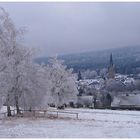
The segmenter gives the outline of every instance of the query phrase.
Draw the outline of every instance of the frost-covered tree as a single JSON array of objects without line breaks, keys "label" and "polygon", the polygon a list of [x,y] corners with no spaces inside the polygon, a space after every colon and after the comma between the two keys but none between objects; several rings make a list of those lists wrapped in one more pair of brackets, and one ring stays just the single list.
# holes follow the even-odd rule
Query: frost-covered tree
[{"label": "frost-covered tree", "polygon": [[22,75],[24,70],[24,66],[26,65],[29,58],[29,51],[21,46],[18,42],[19,37],[21,34],[21,30],[16,29],[16,28],[13,23],[9,16],[2,7],[1,9],[0,7],[0,45],[1,43],[0,52],[0,57],[4,59],[2,59],[1,68],[1,74],[0,76],[3,76],[0,78],[4,80],[2,81],[1,79],[1,84],[2,86],[5,82],[5,86],[3,86],[4,91],[2,91],[6,98],[6,102],[8,107],[9,116],[10,114],[10,110],[9,112],[10,107],[9,104],[10,98],[12,98],[14,96],[15,105],[17,109],[17,113],[19,113],[19,102],[18,104],[19,97],[21,94],[21,87],[19,86],[22,80]]},{"label": "frost-covered tree", "polygon": [[[11,55],[13,55],[13,49],[15,45],[16,39],[17,39],[16,37],[18,33],[18,32],[15,28],[9,16],[2,7],[1,9],[0,7],[0,86],[1,90],[0,92],[1,94],[4,98],[3,102],[7,101],[7,108],[9,111],[8,110],[8,115],[10,115],[10,108],[8,104],[9,100],[10,89],[11,83],[9,76],[9,67],[11,63]],[[1,104],[3,104],[2,102]]]},{"label": "frost-covered tree", "polygon": [[83,72],[82,71],[82,75],[84,79],[93,79],[97,77],[98,75],[96,71],[94,70],[87,70]]},{"label": "frost-covered tree", "polygon": [[51,88],[50,82],[48,76],[49,73],[47,72],[46,67],[47,66],[35,64],[31,63],[31,64],[27,66],[29,67],[25,67],[29,70],[25,70],[24,73],[27,76],[23,77],[25,78],[22,84],[21,83],[22,89],[22,94],[20,98],[20,106],[25,109],[29,110],[41,108],[46,108],[48,103],[48,98],[50,91],[50,86]]},{"label": "frost-covered tree", "polygon": [[20,113],[20,107],[27,109],[31,108],[30,109],[41,106],[42,102],[42,101],[47,94],[46,93],[48,89],[47,88],[46,83],[48,83],[47,78],[47,74],[43,66],[39,65],[33,63],[32,52],[32,51],[21,45],[18,40],[22,32],[21,30],[16,29],[12,21],[9,16],[2,7],[1,9],[0,7],[0,89],[1,87],[0,94],[1,101],[0,105],[1,105],[5,102],[7,106],[8,116],[12,115],[11,114],[10,109],[10,105],[16,106],[17,112],[18,113]]},{"label": "frost-covered tree", "polygon": [[106,90],[108,90],[110,92],[116,92],[117,95],[117,92],[121,92],[125,91],[125,86],[123,82],[114,80],[115,79],[109,79],[107,80],[106,81],[106,87],[105,85]]},{"label": "frost-covered tree", "polygon": [[140,80],[135,80],[133,85],[134,85],[135,90],[140,90]]},{"label": "frost-covered tree", "polygon": [[[131,91],[131,92],[135,90],[136,89],[137,91],[136,85],[134,85],[135,81],[134,83],[132,82],[130,83],[125,83],[125,87],[126,91]],[[138,87],[139,87],[139,86],[138,85]]]},{"label": "frost-covered tree", "polygon": [[53,103],[57,108],[64,105],[64,104],[68,104],[70,102],[76,102],[77,98],[78,91],[77,88],[75,81],[76,83],[76,79],[74,75],[73,73],[72,75],[72,70],[70,69],[71,70],[66,69],[66,67],[67,66],[63,65],[63,62],[59,60],[55,57],[50,60],[50,79],[52,83],[50,98],[50,103]]},{"label": "frost-covered tree", "polygon": [[102,69],[101,69],[99,74],[102,78],[106,78],[107,76],[107,72],[109,71],[105,68],[104,68]]}]

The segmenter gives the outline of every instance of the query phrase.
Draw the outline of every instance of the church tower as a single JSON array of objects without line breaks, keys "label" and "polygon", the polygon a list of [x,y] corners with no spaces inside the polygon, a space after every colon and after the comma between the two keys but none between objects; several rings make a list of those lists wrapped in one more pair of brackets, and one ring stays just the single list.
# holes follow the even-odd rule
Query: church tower
[{"label": "church tower", "polygon": [[108,68],[108,78],[110,79],[114,79],[115,75],[115,71],[113,61],[112,52],[110,55],[110,64]]}]

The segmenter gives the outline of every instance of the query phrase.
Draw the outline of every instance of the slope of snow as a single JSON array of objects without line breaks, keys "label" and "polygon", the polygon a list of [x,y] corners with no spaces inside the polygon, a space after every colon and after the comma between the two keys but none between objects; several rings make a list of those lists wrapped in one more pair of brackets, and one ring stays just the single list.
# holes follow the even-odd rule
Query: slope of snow
[{"label": "slope of snow", "polygon": [[[67,111],[74,112],[78,112],[79,114],[79,120],[74,119],[68,114],[62,114],[58,117],[64,117],[65,115],[65,118],[52,119],[42,118],[11,118],[3,120],[0,120],[0,137],[3,138],[8,138],[12,137],[19,138],[140,138],[140,112],[138,111],[122,111],[102,110],[82,109],[66,109]],[[69,117],[71,118],[66,118]]]}]

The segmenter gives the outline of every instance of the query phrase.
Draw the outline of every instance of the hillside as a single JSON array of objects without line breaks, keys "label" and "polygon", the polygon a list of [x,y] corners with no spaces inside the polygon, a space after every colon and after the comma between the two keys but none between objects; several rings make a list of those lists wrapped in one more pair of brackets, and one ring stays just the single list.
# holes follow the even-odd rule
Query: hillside
[{"label": "hillside", "polygon": [[[59,56],[59,58],[64,60],[66,65],[69,67],[67,68],[73,68],[74,70],[74,71],[90,69],[95,69],[97,70],[103,68],[107,68],[109,63],[109,57],[112,52],[113,56],[113,59],[116,69],[117,72],[125,74],[138,73],[140,72],[140,46],[136,46],[132,47],[127,47],[108,49],[100,51],[87,52],[83,53],[75,54],[71,54],[67,55]],[[43,57],[41,58],[37,58],[35,61],[39,63],[43,62],[46,63],[47,63],[48,58],[47,57]]]}]

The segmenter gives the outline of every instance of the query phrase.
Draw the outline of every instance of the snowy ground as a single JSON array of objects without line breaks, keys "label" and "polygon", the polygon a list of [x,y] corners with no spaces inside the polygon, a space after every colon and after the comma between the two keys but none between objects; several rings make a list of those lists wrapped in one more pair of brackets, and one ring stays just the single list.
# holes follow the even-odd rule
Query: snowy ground
[{"label": "snowy ground", "polygon": [[[48,118],[12,118],[1,120],[0,121],[0,137],[3,138],[15,137],[22,138],[99,138],[114,138],[112,137],[119,138],[140,138],[140,111],[121,111],[105,110],[83,109],[66,109],[67,111],[74,112],[78,112],[79,114],[79,120],[74,119],[75,116],[69,116],[68,113],[65,117],[67,116],[71,118],[46,119]],[[64,115],[63,114],[59,117],[63,117]]]}]

